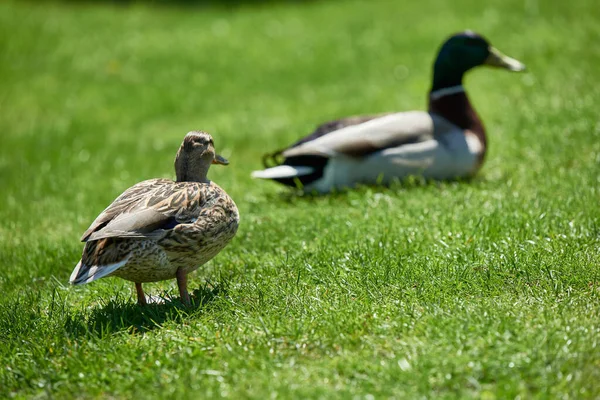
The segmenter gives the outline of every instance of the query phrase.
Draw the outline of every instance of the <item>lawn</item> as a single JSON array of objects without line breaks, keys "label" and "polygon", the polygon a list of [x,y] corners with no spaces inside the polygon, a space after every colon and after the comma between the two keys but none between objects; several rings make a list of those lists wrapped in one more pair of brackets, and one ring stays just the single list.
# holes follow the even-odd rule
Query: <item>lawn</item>
[{"label": "lawn", "polygon": [[[120,5],[112,2],[0,2],[0,397],[24,398],[382,398],[598,398],[600,394],[600,52],[600,10],[595,1],[384,1],[328,1],[305,2],[228,2],[220,6],[188,2]],[[490,149],[482,172],[472,181],[434,183],[415,178],[389,188],[367,187],[323,197],[301,196],[271,182],[250,180],[249,172],[260,167],[260,155],[290,143],[324,120],[355,114],[424,108],[435,52],[446,35],[467,28],[483,33],[498,49],[528,65],[525,75],[481,68],[468,75],[465,87],[488,129]],[[234,198],[242,214],[238,236],[205,268],[191,275],[190,285],[200,305],[187,310],[173,304],[137,307],[133,284],[113,277],[73,289],[67,280],[81,253],[80,235],[99,212],[127,187],[146,178],[173,177],[173,157],[186,131],[206,129],[232,165],[212,168],[210,176]],[[144,285],[149,294],[177,296],[176,284],[171,281]]]}]

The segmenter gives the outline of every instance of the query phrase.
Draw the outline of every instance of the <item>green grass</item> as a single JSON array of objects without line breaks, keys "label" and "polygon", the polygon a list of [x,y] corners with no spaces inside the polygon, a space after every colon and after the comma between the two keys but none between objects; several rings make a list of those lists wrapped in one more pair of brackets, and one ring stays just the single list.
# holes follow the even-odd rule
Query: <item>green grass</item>
[{"label": "green grass", "polygon": [[[600,10],[593,0],[570,1],[355,1],[248,3],[233,7],[196,7],[184,2],[173,6],[102,3],[0,2],[0,397],[285,398],[598,398],[600,394],[600,128],[598,106],[600,99]],[[391,188],[366,188],[325,197],[295,196],[274,184],[249,180],[249,171],[259,167],[261,153],[290,143],[324,120],[353,114],[424,108],[434,51],[448,34],[467,27],[485,34],[497,48],[527,64],[530,72],[520,75],[482,68],[469,74],[465,85],[489,131],[490,151],[482,172],[471,182],[425,183],[416,179]],[[138,308],[132,283],[112,278],[74,289],[66,283],[83,247],[77,240],[95,216],[122,191],[141,179],[173,176],[172,161],[185,132],[201,128],[213,133],[218,150],[232,162],[228,168],[213,167],[210,175],[237,201],[243,221],[234,241],[190,282],[200,305],[189,311],[172,304]],[[146,285],[147,293],[177,296],[174,281]]]}]

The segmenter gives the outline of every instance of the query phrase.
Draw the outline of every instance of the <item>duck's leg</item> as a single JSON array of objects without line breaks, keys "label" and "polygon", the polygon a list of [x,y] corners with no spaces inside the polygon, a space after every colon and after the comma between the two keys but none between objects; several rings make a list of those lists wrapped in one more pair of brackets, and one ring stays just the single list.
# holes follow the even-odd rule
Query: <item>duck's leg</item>
[{"label": "duck's leg", "polygon": [[142,284],[137,282],[135,284],[138,300],[138,304],[142,306],[148,305],[147,304],[147,303],[145,295],[143,291]]},{"label": "duck's leg", "polygon": [[176,277],[179,290],[180,294],[181,300],[184,304],[184,305],[189,306],[190,304],[190,298],[187,289],[187,273],[181,268],[179,268],[176,273]]}]

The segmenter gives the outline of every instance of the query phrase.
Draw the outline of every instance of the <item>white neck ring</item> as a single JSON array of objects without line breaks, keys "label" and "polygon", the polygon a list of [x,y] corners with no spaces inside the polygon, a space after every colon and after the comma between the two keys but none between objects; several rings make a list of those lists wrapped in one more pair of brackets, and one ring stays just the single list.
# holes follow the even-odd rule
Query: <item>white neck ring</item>
[{"label": "white neck ring", "polygon": [[433,100],[437,100],[443,97],[459,93],[464,93],[465,91],[464,87],[461,85],[455,85],[457,86],[448,87],[439,89],[431,92],[429,97]]}]

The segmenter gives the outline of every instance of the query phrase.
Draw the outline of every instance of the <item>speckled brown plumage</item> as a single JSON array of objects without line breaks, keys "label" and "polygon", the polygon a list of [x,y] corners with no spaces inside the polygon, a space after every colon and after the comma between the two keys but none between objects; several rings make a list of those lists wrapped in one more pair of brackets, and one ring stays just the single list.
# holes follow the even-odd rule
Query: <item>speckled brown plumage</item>
[{"label": "speckled brown plumage", "polygon": [[[211,136],[202,132],[190,132],[182,144],[176,158],[177,182],[166,179],[154,179],[141,182],[128,189],[100,214],[83,235],[81,240],[86,242],[80,263],[76,267],[71,277],[71,283],[76,284],[86,283],[107,276],[117,276],[138,283],[178,278],[183,301],[187,300],[187,290],[182,286],[185,275],[195,270],[218,254],[234,236],[238,228],[239,216],[235,203],[218,185],[206,179],[206,173],[211,163],[227,164],[227,160],[215,155]],[[145,303],[145,298],[137,298],[141,304]]]}]

